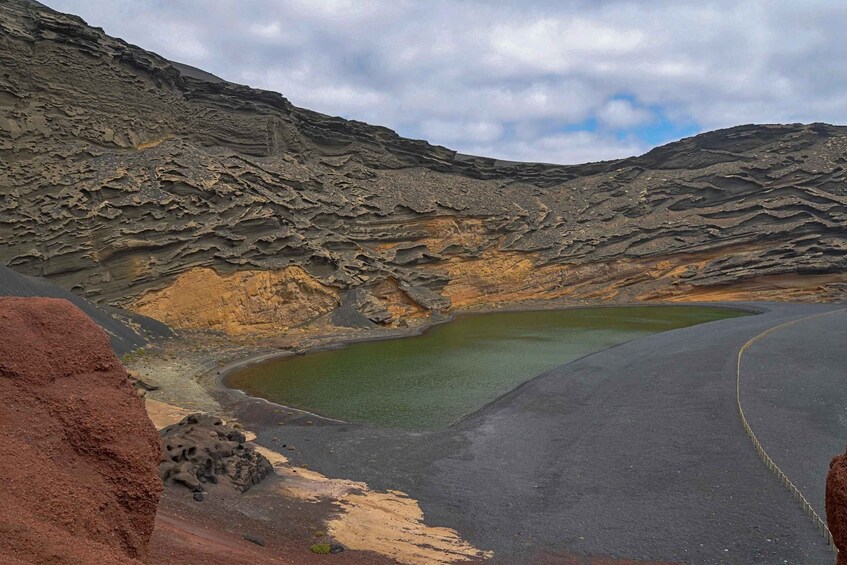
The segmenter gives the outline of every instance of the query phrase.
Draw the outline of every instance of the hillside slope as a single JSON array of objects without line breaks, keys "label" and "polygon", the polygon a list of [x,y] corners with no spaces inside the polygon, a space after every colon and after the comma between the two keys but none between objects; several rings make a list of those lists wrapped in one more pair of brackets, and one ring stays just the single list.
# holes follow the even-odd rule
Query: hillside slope
[{"label": "hillside slope", "polygon": [[350,289],[361,289],[346,300],[379,324],[396,324],[437,310],[546,298],[581,300],[836,299],[847,295],[846,189],[847,128],[822,124],[745,126],[712,132],[663,146],[637,158],[574,166],[511,163],[471,157],[397,135],[390,130],[296,108],[280,95],[232,84],[114,39],[73,16],[62,15],[27,0],[9,0],[0,7],[0,259],[24,274],[41,276],[94,301],[127,307],[178,327],[210,328],[235,333],[276,330],[310,320],[336,309]]},{"label": "hillside slope", "polygon": [[170,337],[174,334],[166,325],[147,317],[104,305],[94,304],[41,278],[24,276],[7,267],[0,265],[0,297],[38,297],[61,298],[69,301],[82,311],[109,335],[113,350],[120,356],[145,345],[154,339]]}]

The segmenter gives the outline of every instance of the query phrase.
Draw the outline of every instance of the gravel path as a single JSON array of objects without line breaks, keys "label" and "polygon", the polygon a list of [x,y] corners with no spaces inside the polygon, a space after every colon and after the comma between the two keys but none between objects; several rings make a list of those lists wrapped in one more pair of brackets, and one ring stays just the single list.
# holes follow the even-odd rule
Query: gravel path
[{"label": "gravel path", "polygon": [[[420,500],[429,524],[451,526],[479,548],[493,549],[502,563],[532,563],[542,555],[566,550],[577,554],[691,563],[832,563],[832,553],[797,503],[759,460],[738,419],[735,403],[735,365],[737,352],[746,341],[769,327],[840,306],[763,304],[764,314],[715,322],[642,338],[580,359],[535,378],[447,431],[422,434],[349,425],[275,426],[270,414],[245,405],[242,418],[260,428],[260,442],[279,436],[297,447],[293,458],[326,474],[367,481],[374,488],[399,488]],[[835,315],[806,322],[795,343],[816,342],[823,352],[839,344],[820,340],[820,334],[834,335],[842,316]],[[763,443],[779,435],[784,418],[777,412],[750,407],[751,426],[760,426]],[[781,347],[774,336],[756,345],[750,352],[765,355],[773,366],[787,365],[795,355]],[[794,442],[813,444],[821,437],[809,426],[786,438],[787,451]],[[842,451],[844,440],[816,446],[825,467],[830,456]],[[839,360],[814,372],[836,389]],[[807,479],[813,484],[826,471],[816,467]],[[845,410],[837,403],[819,410]],[[832,429],[833,437],[847,438],[839,429]],[[806,410],[817,412],[810,399]]]}]

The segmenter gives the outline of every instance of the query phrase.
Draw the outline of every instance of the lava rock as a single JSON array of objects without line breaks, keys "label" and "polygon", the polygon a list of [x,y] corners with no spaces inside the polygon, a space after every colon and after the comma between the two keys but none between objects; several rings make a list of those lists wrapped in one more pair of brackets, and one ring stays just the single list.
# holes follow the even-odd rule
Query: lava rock
[{"label": "lava rock", "polygon": [[250,542],[260,546],[264,547],[266,543],[264,538],[262,537],[251,534],[243,534],[242,538]]},{"label": "lava rock", "polygon": [[206,484],[221,484],[229,486],[240,492],[245,492],[252,486],[260,482],[273,471],[272,464],[249,443],[242,432],[224,424],[220,418],[205,414],[192,414],[175,424],[160,431],[163,449],[163,460],[159,466],[159,475],[166,485],[178,483],[196,492],[203,491]]}]

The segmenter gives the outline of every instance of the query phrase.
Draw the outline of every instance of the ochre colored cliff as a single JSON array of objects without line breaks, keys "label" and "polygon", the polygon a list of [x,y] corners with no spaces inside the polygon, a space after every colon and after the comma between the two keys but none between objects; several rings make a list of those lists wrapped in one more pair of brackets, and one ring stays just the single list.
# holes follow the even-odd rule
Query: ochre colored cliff
[{"label": "ochre colored cliff", "polygon": [[3,563],[64,564],[94,563],[141,564],[146,554],[162,486],[156,469],[161,455],[159,438],[128,378],[125,370],[112,351],[107,334],[67,300],[39,298],[0,298],[0,441],[4,450],[0,463],[3,486],[0,492],[0,559]]},{"label": "ochre colored cliff", "polygon": [[572,166],[506,162],[462,155],[445,148],[403,138],[388,129],[327,116],[292,106],[282,95],[221,81],[110,37],[79,20],[25,0],[8,0],[0,5],[0,237],[0,259],[24,274],[40,276],[96,302],[134,308],[179,326],[213,328],[233,333],[272,331],[323,315],[353,291],[374,323],[392,325],[439,310],[553,297],[582,301],[753,299],[832,300],[847,295],[847,176],[847,128],[823,124],[745,125],[695,136],[628,159]]},{"label": "ochre colored cliff", "polygon": [[280,270],[270,271],[247,270],[221,275],[208,268],[198,267],[183,273],[165,289],[148,291],[132,305],[133,310],[176,327],[196,329],[211,329],[235,335],[251,332],[277,332],[315,318],[334,309],[338,304],[338,290],[322,284],[299,267],[292,266]]}]

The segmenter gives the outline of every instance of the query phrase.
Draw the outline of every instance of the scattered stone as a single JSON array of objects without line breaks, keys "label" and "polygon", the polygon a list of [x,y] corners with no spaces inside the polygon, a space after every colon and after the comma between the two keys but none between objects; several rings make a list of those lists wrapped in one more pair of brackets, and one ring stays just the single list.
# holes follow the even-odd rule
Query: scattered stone
[{"label": "scattered stone", "polygon": [[202,491],[198,491],[193,493],[193,499],[196,501],[201,502],[205,499],[206,495],[206,493]]},{"label": "scattered stone", "polygon": [[346,550],[345,549],[342,545],[335,543],[331,544],[330,545],[330,553],[333,554],[337,554],[342,552]]},{"label": "scattered stone", "polygon": [[166,485],[179,483],[196,492],[203,491],[203,484],[226,484],[240,492],[244,492],[264,479],[273,469],[271,463],[248,442],[242,432],[224,424],[220,418],[203,414],[191,414],[177,424],[164,428],[161,432],[164,459],[159,466],[159,474]]},{"label": "scattered stone", "polygon": [[264,547],[266,543],[264,537],[258,536],[251,534],[243,534],[242,537],[245,540],[260,546]]},{"label": "scattered stone", "polygon": [[353,306],[359,311],[372,321],[379,324],[385,324],[391,321],[393,317],[392,313],[387,308],[384,302],[363,288],[358,288],[351,292],[350,298]]},{"label": "scattered stone", "polygon": [[146,391],[154,391],[161,388],[160,384],[148,376],[143,376],[139,373],[134,371],[128,371],[128,375],[133,385]]}]

